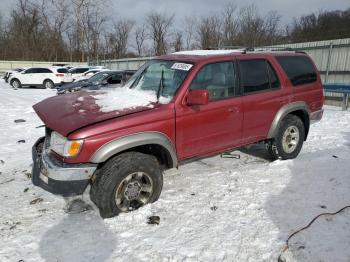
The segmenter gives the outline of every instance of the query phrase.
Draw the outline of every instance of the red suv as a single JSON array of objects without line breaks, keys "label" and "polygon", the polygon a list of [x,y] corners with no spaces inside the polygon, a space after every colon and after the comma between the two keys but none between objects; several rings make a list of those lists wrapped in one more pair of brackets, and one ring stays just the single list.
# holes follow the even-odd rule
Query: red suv
[{"label": "red suv", "polygon": [[[291,159],[298,155],[308,135],[310,124],[322,118],[324,97],[320,76],[314,64],[306,54],[292,51],[264,52],[240,50],[206,50],[180,52],[159,57],[148,62],[138,70],[123,88],[114,93],[107,93],[103,104],[100,99],[101,93],[94,91],[84,91],[48,98],[33,107],[46,126],[46,136],[38,140],[33,147],[33,158],[34,162],[32,176],[33,183],[52,193],[67,196],[81,194],[91,184],[90,195],[92,200],[98,207],[102,217],[109,217],[138,208],[159,198],[163,182],[162,172],[186,161],[213,155],[249,144],[260,142],[266,143],[268,150],[274,158]],[[153,101],[136,103],[139,97],[154,97]]]}]

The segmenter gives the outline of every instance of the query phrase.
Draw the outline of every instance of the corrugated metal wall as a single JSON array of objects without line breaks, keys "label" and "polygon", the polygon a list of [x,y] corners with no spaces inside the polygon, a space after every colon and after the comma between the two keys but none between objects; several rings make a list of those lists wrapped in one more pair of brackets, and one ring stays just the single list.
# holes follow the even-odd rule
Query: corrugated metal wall
[{"label": "corrugated metal wall", "polygon": [[151,59],[153,58],[151,57],[147,57],[149,58],[132,58],[128,59],[108,60],[102,61],[98,64],[101,65],[105,66],[108,68],[112,70],[136,70],[140,67],[145,63]]}]

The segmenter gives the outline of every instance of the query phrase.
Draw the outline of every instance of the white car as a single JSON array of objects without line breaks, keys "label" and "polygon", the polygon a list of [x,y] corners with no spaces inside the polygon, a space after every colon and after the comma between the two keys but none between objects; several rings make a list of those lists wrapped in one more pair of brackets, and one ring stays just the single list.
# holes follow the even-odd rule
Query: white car
[{"label": "white car", "polygon": [[89,79],[89,78],[97,73],[101,72],[102,71],[109,71],[109,69],[91,69],[87,71],[81,75],[73,76],[73,81],[79,81]]},{"label": "white car", "polygon": [[72,76],[69,74],[67,69],[62,67],[44,68],[38,68],[29,68],[21,72],[12,74],[9,80],[10,85],[15,88],[20,88],[24,86],[31,86],[49,88],[53,88],[58,85],[60,85],[64,83],[68,83],[73,81]]},{"label": "white car", "polygon": [[93,69],[88,66],[84,67],[76,67],[69,69],[68,73],[72,76],[73,80],[73,81],[78,77],[82,76],[83,74],[91,69]]}]

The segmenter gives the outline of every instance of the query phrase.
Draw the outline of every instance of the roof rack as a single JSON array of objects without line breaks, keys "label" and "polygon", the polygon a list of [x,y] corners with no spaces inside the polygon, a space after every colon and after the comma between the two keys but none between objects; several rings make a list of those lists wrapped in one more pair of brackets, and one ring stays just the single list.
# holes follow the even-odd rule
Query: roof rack
[{"label": "roof rack", "polygon": [[180,55],[196,55],[200,56],[217,55],[222,55],[236,53],[246,54],[251,53],[261,53],[282,52],[302,53],[306,53],[304,51],[296,50],[292,48],[288,47],[280,47],[276,46],[258,47],[256,48],[252,47],[230,46],[225,46],[219,48],[213,49],[215,48],[210,48],[206,50],[195,50],[181,51],[173,53],[173,54]]}]

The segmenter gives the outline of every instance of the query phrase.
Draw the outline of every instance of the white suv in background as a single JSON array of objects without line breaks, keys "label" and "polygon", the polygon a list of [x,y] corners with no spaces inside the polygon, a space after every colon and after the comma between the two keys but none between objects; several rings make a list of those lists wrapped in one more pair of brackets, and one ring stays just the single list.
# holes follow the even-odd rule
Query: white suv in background
[{"label": "white suv in background", "polygon": [[67,68],[56,67],[51,68],[29,68],[19,73],[12,74],[9,80],[10,85],[15,88],[20,88],[23,86],[31,86],[49,88],[53,88],[58,85],[65,83],[73,82],[72,76],[68,72]]}]

